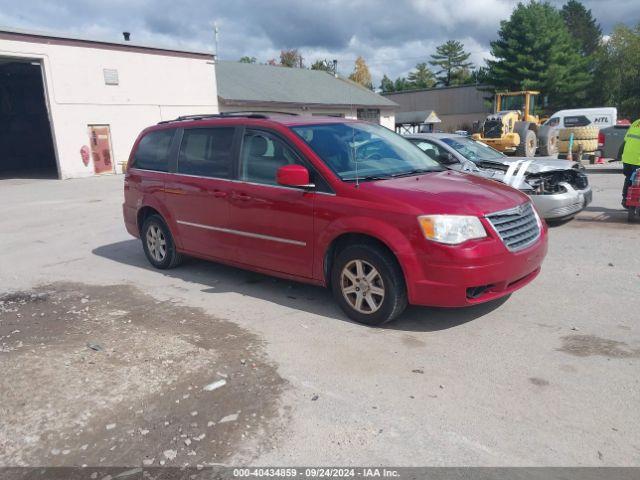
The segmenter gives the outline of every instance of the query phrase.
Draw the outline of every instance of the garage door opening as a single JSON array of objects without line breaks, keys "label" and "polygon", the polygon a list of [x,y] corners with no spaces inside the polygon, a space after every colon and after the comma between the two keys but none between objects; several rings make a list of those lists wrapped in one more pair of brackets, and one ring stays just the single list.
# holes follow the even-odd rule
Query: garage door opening
[{"label": "garage door opening", "polygon": [[0,178],[58,178],[58,173],[52,138],[51,128],[44,93],[43,77],[40,62],[22,61],[0,58]]}]

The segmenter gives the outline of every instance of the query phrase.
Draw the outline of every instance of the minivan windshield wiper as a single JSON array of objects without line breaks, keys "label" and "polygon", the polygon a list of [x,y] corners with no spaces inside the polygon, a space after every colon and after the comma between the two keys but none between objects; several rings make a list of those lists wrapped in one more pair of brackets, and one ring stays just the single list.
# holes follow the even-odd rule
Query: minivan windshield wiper
[{"label": "minivan windshield wiper", "polygon": [[432,168],[420,168],[398,173],[391,175],[391,176],[395,178],[398,177],[415,175],[425,173],[429,173],[434,172],[441,171],[440,169]]},{"label": "minivan windshield wiper", "polygon": [[363,175],[363,176],[343,178],[342,180],[347,182],[359,180],[357,181],[367,181],[384,180],[389,179],[393,176],[389,175]]}]

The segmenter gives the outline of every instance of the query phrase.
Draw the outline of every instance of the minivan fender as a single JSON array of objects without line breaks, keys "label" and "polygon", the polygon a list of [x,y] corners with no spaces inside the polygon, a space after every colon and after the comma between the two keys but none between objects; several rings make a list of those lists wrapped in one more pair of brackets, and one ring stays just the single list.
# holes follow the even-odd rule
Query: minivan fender
[{"label": "minivan fender", "polygon": [[406,235],[396,227],[383,221],[368,217],[351,217],[337,219],[321,231],[317,238],[314,270],[314,276],[323,281],[324,285],[328,285],[330,272],[325,272],[325,263],[327,259],[327,255],[334,244],[334,242],[345,235],[363,235],[376,240],[388,248],[395,257],[403,272],[408,289],[419,264],[415,251]]}]

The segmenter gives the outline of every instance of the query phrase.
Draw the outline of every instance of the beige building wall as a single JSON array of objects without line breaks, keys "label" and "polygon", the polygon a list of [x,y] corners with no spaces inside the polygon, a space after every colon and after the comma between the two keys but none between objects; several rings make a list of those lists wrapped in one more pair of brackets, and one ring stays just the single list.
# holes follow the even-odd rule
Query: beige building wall
[{"label": "beige building wall", "polygon": [[[85,167],[80,152],[83,146],[90,146],[88,125],[109,125],[110,129],[113,162],[115,166],[127,159],[134,142],[141,130],[160,121],[174,118],[180,115],[199,113],[218,113],[218,105],[213,57],[185,53],[154,51],[124,47],[82,46],[52,42],[12,40],[0,37],[0,57],[39,61],[43,68],[46,96],[53,128],[54,140],[60,178],[91,176],[94,172],[92,160]],[[105,85],[104,69],[117,70],[118,85]]]},{"label": "beige building wall", "polygon": [[434,110],[441,121],[435,128],[445,131],[454,131],[464,126],[471,126],[473,122],[483,120],[491,110],[491,103],[486,99],[491,97],[491,93],[482,90],[474,85],[450,87],[417,90],[384,94],[385,97],[399,104],[398,112]]},{"label": "beige building wall", "polygon": [[[339,116],[351,119],[357,119],[357,107],[353,108],[341,106],[334,107],[326,106],[284,106],[257,104],[250,104],[242,106],[230,105],[226,105],[220,101],[219,107],[221,112],[226,112],[245,111],[249,110],[254,111],[278,111],[303,115],[318,115]],[[395,127],[395,110],[380,108],[380,124],[393,131]]]}]

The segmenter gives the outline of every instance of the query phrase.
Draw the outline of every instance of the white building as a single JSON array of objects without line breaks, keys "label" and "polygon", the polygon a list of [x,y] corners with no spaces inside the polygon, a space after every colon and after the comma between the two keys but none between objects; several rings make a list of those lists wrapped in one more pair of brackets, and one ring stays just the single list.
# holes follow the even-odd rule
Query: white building
[{"label": "white building", "polygon": [[175,50],[136,45],[126,42],[106,42],[17,30],[0,29],[0,177],[29,175],[48,176],[60,178],[78,177],[120,171],[119,164],[126,161],[136,137],[147,126],[185,114],[202,113],[218,113],[214,58],[210,53]]},{"label": "white building", "polygon": [[215,61],[212,53],[147,46],[124,42],[107,42],[57,34],[0,28],[0,177],[37,176],[59,178],[81,177],[104,173],[119,173],[127,160],[136,137],[145,127],[182,115],[227,112],[242,110],[278,110],[304,114],[337,116],[378,122],[393,130],[395,126],[396,103],[350,81],[321,71]]}]

